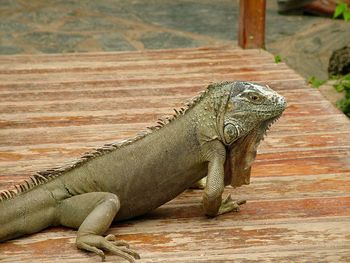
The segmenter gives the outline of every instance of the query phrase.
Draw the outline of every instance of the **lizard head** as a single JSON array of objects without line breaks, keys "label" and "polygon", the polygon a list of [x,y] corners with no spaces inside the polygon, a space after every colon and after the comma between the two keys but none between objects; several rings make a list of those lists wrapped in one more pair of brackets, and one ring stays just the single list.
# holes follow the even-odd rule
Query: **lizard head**
[{"label": "lizard head", "polygon": [[286,102],[284,98],[267,86],[264,86],[247,82],[234,82],[231,88],[231,92],[226,105],[223,118],[223,134],[222,138],[225,145],[230,145],[239,139],[258,127],[262,128],[266,126],[265,124],[279,117],[286,107]]},{"label": "lizard head", "polygon": [[286,107],[286,102],[283,96],[280,95],[267,86],[246,82],[232,82],[231,87],[230,94],[227,101],[223,115],[221,117],[222,128],[220,137],[222,141],[226,146],[227,150],[227,157],[225,167],[225,183],[230,184],[235,187],[245,184],[249,184],[251,167],[252,163],[255,159],[257,148],[270,126],[280,117]]}]

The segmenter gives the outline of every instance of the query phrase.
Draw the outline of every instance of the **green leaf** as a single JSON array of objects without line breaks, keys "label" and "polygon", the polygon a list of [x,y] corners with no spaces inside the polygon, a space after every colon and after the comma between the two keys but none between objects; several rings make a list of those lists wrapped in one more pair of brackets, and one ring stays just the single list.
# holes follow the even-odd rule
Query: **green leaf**
[{"label": "green leaf", "polygon": [[350,100],[348,99],[340,99],[337,103],[338,108],[346,114],[348,115],[350,112]]},{"label": "green leaf", "polygon": [[342,111],[350,118],[350,73],[348,73],[348,74],[339,78],[334,85],[334,87],[337,91],[341,92],[345,92],[345,98],[343,98],[337,101],[337,107]]},{"label": "green leaf", "polygon": [[312,85],[314,88],[318,88],[327,81],[323,80],[319,80],[315,78],[317,77],[312,76],[308,79],[308,83]]},{"label": "green leaf", "polygon": [[345,12],[348,11],[348,7],[347,4],[346,4],[342,2],[340,2],[336,7],[335,12],[334,10],[333,18],[337,18],[338,17]]},{"label": "green leaf", "polygon": [[345,79],[342,83],[345,89],[346,90],[350,90],[350,81],[346,80]]},{"label": "green leaf", "polygon": [[338,83],[334,84],[334,87],[337,92],[340,92],[344,91],[344,87],[341,83]]},{"label": "green leaf", "polygon": [[274,56],[275,63],[277,64],[281,62],[282,62],[282,58],[281,55],[278,54]]},{"label": "green leaf", "polygon": [[345,12],[343,12],[343,16],[345,21],[350,21],[350,11],[348,10]]}]

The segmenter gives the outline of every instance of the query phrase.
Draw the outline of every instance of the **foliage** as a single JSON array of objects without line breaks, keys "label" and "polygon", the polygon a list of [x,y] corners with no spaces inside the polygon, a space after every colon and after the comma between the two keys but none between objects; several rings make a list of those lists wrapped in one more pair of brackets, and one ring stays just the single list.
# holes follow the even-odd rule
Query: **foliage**
[{"label": "foliage", "polygon": [[274,56],[274,60],[277,65],[279,63],[282,62],[282,58],[281,55],[277,54]]},{"label": "foliage", "polygon": [[333,17],[334,18],[340,17],[342,15],[344,20],[346,21],[350,21],[350,12],[349,8],[347,4],[343,2],[339,2],[341,3],[338,3],[334,12]]},{"label": "foliage", "polygon": [[338,79],[336,83],[335,82],[334,87],[338,92],[342,92],[345,91],[345,98],[338,100],[337,104],[338,108],[342,111],[349,117],[350,117],[350,74],[348,74]]},{"label": "foliage", "polygon": [[308,79],[308,83],[312,85],[311,86],[315,88],[318,88],[327,81],[324,80],[315,79],[317,78],[314,76],[312,76]]}]

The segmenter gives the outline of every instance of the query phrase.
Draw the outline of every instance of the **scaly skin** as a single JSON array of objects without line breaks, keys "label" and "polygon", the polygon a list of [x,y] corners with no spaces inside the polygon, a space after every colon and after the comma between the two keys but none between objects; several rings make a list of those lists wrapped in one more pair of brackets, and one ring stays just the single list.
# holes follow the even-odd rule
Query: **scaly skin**
[{"label": "scaly skin", "polygon": [[50,226],[60,225],[78,229],[76,243],[78,248],[96,253],[104,260],[105,256],[103,251],[109,251],[133,263],[140,256],[128,247],[127,243],[116,240],[113,235],[102,237],[113,221],[128,219],[151,211],[172,199],[201,179],[206,177],[203,195],[203,210],[206,215],[213,216],[237,210],[244,201],[235,202],[229,197],[222,201],[224,186],[230,184],[235,187],[249,183],[251,165],[255,157],[257,147],[269,125],[281,115],[286,105],[284,98],[265,86],[244,82],[226,82],[212,85],[201,95],[195,99],[175,117],[166,124],[162,123],[153,131],[121,144],[110,145],[97,152],[85,156],[72,166],[41,173],[15,193],[5,191],[0,197],[0,236],[0,242],[28,234],[34,233]]}]

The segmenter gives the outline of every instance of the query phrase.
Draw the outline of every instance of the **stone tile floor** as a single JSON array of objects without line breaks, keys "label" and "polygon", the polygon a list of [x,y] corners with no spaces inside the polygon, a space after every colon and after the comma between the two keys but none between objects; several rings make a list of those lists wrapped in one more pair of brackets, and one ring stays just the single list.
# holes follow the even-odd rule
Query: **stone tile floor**
[{"label": "stone tile floor", "polygon": [[[49,53],[121,51],[152,49],[161,49],[236,44],[238,21],[238,0],[133,0],[129,1],[115,0],[63,0],[59,1],[49,0],[1,0],[0,7],[0,54],[26,54]],[[329,56],[333,50],[350,43],[350,24],[343,21],[336,21],[331,19],[309,16],[282,16],[277,13],[276,0],[267,0],[267,20],[266,47],[270,52],[281,55],[283,60],[305,77],[314,76],[321,79],[327,78],[327,67]]]},{"label": "stone tile floor", "polygon": [[[216,1],[206,0],[196,1],[144,0],[122,1],[115,0],[93,1],[89,0],[83,1],[66,0],[62,1],[18,0],[2,0],[0,9],[1,13],[1,45],[0,50],[1,54],[30,53],[51,53],[101,51],[118,51],[142,49],[178,48],[208,45],[219,43],[233,42],[236,38],[237,33],[238,6],[237,1]],[[279,27],[273,26],[279,18],[275,11],[268,9],[268,16],[268,32],[267,37],[269,41],[273,41],[286,35],[293,35],[305,22],[309,23],[316,18],[302,19],[304,18],[292,19],[284,16],[280,17],[285,21],[278,23]],[[293,26],[289,25],[293,19]]]}]

